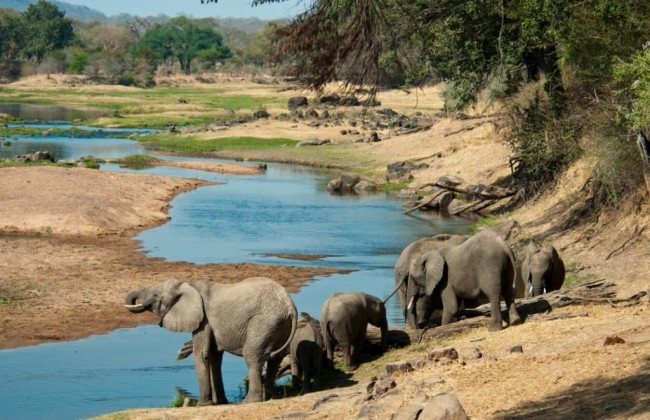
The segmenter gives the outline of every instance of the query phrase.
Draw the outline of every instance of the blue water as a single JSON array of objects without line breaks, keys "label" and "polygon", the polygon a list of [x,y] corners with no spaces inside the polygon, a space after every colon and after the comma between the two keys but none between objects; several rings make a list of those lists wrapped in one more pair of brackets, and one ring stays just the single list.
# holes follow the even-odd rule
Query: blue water
[{"label": "blue water", "polygon": [[[292,296],[298,309],[319,317],[320,307],[326,298],[336,291],[362,291],[384,298],[393,288],[393,266],[403,246],[418,238],[442,232],[465,233],[469,223],[461,218],[448,220],[430,216],[407,216],[403,214],[402,202],[381,194],[357,196],[333,196],[326,193],[325,184],[335,173],[287,165],[271,164],[265,174],[257,176],[238,176],[166,167],[153,168],[138,172],[143,173],[207,179],[220,183],[182,194],[172,201],[168,224],[138,234],[143,249],[149,256],[197,263],[248,262],[308,266],[326,266],[355,270],[348,274],[317,277]],[[61,419],[81,418],[134,407],[159,407],[171,405],[178,386],[196,396],[198,389],[191,360],[176,362],[176,352],[191,335],[169,332],[155,325],[121,330],[81,340],[0,351],[0,418]],[[145,151],[136,141],[110,139],[69,139],[64,137],[25,138],[12,143],[10,154],[16,154],[17,143],[32,143],[42,150],[56,150],[58,159],[72,159],[87,155],[115,158]],[[224,359],[222,372],[229,399],[234,400],[242,396],[241,380],[247,374],[243,359],[228,355]],[[398,301],[394,298],[387,304],[389,324],[402,325]],[[273,253],[323,255],[322,260],[312,261],[281,259]],[[102,165],[102,170],[128,171],[115,165]]]}]

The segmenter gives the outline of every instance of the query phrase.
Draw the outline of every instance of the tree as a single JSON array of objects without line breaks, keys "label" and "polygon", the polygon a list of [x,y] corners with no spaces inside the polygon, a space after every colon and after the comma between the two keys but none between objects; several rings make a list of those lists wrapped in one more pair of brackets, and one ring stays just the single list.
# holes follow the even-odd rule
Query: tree
[{"label": "tree", "polygon": [[14,60],[18,58],[24,46],[25,40],[24,26],[22,20],[21,15],[9,9],[0,9],[0,32],[3,36],[0,36],[0,60]]},{"label": "tree", "polygon": [[163,61],[170,58],[174,58],[178,60],[182,69],[186,74],[190,73],[192,60],[194,60],[201,51],[212,50],[211,57],[215,57],[215,50],[217,57],[223,59],[231,56],[229,48],[223,45],[221,35],[210,27],[199,25],[186,17],[181,16],[173,19],[148,31],[140,40],[137,46],[138,55],[153,55],[159,60]]},{"label": "tree", "polygon": [[25,54],[28,58],[40,61],[48,52],[64,48],[72,41],[74,34],[71,21],[65,17],[65,12],[61,11],[53,4],[43,0],[39,0],[37,4],[31,4],[24,13],[23,16],[27,39],[26,43]]}]

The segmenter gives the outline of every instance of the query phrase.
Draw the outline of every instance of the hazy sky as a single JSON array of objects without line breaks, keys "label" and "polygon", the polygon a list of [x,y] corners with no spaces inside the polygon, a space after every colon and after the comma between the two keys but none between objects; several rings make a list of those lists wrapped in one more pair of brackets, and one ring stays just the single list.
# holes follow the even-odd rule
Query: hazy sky
[{"label": "hazy sky", "polygon": [[289,0],[279,3],[273,3],[251,7],[251,0],[220,0],[216,3],[202,4],[200,0],[61,0],[68,3],[87,6],[97,10],[108,16],[124,13],[143,16],[155,16],[159,14],[165,14],[172,17],[181,14],[196,17],[257,17],[264,20],[293,17],[305,9],[305,0]]}]

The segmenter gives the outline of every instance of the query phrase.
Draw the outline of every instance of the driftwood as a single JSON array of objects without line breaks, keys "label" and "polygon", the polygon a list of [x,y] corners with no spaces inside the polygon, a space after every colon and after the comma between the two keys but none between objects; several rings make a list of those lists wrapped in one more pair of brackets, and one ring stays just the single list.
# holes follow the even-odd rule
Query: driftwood
[{"label": "driftwood", "polygon": [[491,193],[470,191],[465,189],[447,185],[437,182],[424,184],[418,188],[421,189],[431,186],[434,186],[443,189],[472,196],[480,199],[487,200],[491,200],[507,198],[515,195],[518,190],[514,189],[507,190],[502,193]]},{"label": "driftwood", "polygon": [[408,214],[418,209],[425,207],[430,207],[436,209],[442,210],[446,210],[453,199],[453,193],[446,190],[441,190],[439,191],[417,205],[405,211],[404,214]]}]

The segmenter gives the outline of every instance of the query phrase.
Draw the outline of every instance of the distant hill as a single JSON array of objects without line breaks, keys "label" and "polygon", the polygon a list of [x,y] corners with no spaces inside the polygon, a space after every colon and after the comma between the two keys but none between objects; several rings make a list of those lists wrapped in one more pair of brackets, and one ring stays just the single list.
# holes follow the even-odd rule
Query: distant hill
[{"label": "distant hill", "polygon": [[[47,0],[54,4],[61,10],[66,11],[66,17],[82,20],[97,20],[102,21],[108,18],[102,13],[94,9],[84,6],[70,4],[62,1],[54,0]],[[38,0],[0,0],[0,8],[13,9],[21,12],[25,11],[30,4],[37,3]]]}]

